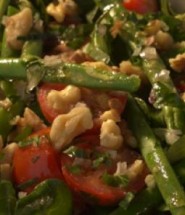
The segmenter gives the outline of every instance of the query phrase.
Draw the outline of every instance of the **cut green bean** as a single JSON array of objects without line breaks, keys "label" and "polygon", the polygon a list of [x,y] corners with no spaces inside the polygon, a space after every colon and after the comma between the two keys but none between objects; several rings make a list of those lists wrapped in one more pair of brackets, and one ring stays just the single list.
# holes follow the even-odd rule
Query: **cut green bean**
[{"label": "cut green bean", "polygon": [[163,197],[165,202],[169,208],[172,214],[176,215],[177,214],[181,214],[185,213],[185,195],[184,191],[167,159],[158,139],[156,138],[148,124],[145,119],[143,114],[136,103],[133,98],[129,97],[128,101],[127,110],[128,121],[129,125],[137,139],[139,143],[141,152],[149,169],[154,176],[155,180],[160,191]]},{"label": "cut green bean", "polygon": [[70,84],[82,87],[86,87],[100,89],[106,89],[127,91],[132,92],[137,91],[140,85],[140,80],[138,76],[134,75],[128,76],[122,73],[117,73],[117,72],[98,69],[94,68],[91,66],[87,66],[75,64],[65,63],[61,62],[53,66],[45,66],[42,62],[38,60],[27,63],[20,59],[0,59],[0,77],[6,79],[20,79],[27,80],[27,75],[31,76],[31,78],[35,78],[36,74],[42,79],[39,81],[48,82],[59,83]]}]

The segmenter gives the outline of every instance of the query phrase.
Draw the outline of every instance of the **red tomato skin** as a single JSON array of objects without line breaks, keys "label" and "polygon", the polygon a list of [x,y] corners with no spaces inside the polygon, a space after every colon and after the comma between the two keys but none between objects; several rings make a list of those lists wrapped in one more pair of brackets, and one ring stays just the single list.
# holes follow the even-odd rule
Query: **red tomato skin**
[{"label": "red tomato skin", "polygon": [[[148,173],[147,169],[144,169],[141,173],[128,187],[124,189],[117,187],[112,187],[103,183],[101,179],[100,180],[101,176],[105,170],[106,169],[102,169],[94,171],[90,170],[89,172],[88,170],[83,174],[84,173],[75,174],[71,172],[70,172],[69,168],[72,164],[74,159],[65,154],[61,155],[62,170],[63,176],[65,181],[71,189],[72,191],[77,193],[84,201],[89,203],[92,204],[97,204],[103,206],[108,206],[117,204],[121,199],[123,199],[126,193],[129,192],[137,193],[138,192],[145,187],[145,183],[144,180],[146,176]],[[82,145],[83,148],[87,147],[87,145],[83,146],[83,143]],[[131,154],[128,156],[132,156]],[[92,146],[91,144],[90,149]],[[107,171],[109,172],[108,168]]]},{"label": "red tomato skin", "polygon": [[15,152],[13,158],[13,178],[15,185],[19,185],[28,181],[32,179],[36,179],[36,184],[26,189],[25,191],[29,192],[33,189],[35,185],[44,180],[50,178],[54,178],[63,179],[63,177],[61,171],[59,160],[58,161],[59,156],[57,153],[50,144],[44,142],[39,144],[39,146],[33,144],[25,147],[18,148]]},{"label": "red tomato skin", "polygon": [[131,11],[138,12],[136,13],[144,14],[152,12],[156,12],[158,11],[158,7],[157,2],[156,0],[124,0],[123,2],[123,6],[127,9]]},{"label": "red tomato skin", "polygon": [[59,90],[57,91],[64,89],[65,87],[64,85],[56,83],[53,84],[49,83],[45,83],[41,85],[40,85],[37,91],[37,99],[40,106],[42,112],[47,121],[51,123],[59,114],[58,112],[51,107],[50,106],[47,101],[47,94],[48,94],[50,90],[54,89],[55,90]]}]

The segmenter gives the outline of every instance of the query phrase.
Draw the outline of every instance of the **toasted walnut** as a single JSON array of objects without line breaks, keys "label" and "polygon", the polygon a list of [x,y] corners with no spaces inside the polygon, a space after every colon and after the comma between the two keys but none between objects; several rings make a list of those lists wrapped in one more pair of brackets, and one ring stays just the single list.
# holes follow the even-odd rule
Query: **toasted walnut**
[{"label": "toasted walnut", "polygon": [[0,107],[2,107],[6,109],[10,108],[12,104],[11,100],[8,98],[3,99],[5,100],[0,100]]},{"label": "toasted walnut", "polygon": [[122,175],[126,175],[127,171],[127,163],[125,162],[118,162],[117,164],[117,168],[115,173],[113,174],[116,176]]},{"label": "toasted walnut", "polygon": [[0,164],[8,163],[11,164],[12,162],[13,156],[15,151],[18,147],[17,143],[11,143],[9,144],[4,148],[1,150],[2,155],[3,155],[1,160],[0,158]]},{"label": "toasted walnut", "polygon": [[113,38],[117,38],[116,37],[120,32],[122,28],[124,23],[122,23],[124,22],[120,20],[116,20],[114,23],[113,27],[110,29],[110,32]]},{"label": "toasted walnut", "polygon": [[145,184],[146,184],[148,188],[154,188],[156,184],[155,185],[155,180],[153,175],[152,174],[148,174],[145,178]]},{"label": "toasted walnut", "polygon": [[26,192],[21,191],[19,192],[18,193],[18,198],[21,199],[27,196],[29,194]]},{"label": "toasted walnut", "polygon": [[106,147],[110,149],[117,150],[122,146],[123,142],[123,135],[122,137],[121,132],[119,126],[113,120],[109,119],[110,120],[107,120],[102,123],[100,137],[100,145]]},{"label": "toasted walnut", "polygon": [[160,22],[162,21],[155,19],[157,20],[153,20],[148,23],[146,27],[145,31],[147,34],[148,35],[154,35],[159,31],[161,30],[164,24],[162,23],[164,22]]},{"label": "toasted walnut", "polygon": [[172,37],[169,33],[161,31],[157,31],[159,32],[155,35],[155,45],[157,49],[163,50],[167,50],[171,49],[174,44],[173,38]]},{"label": "toasted walnut", "polygon": [[116,122],[120,122],[121,118],[120,115],[116,109],[111,109],[107,111],[106,111],[101,114],[100,119],[102,122],[107,120],[110,119]]},{"label": "toasted walnut", "polygon": [[142,160],[135,160],[135,162],[129,167],[127,171],[127,175],[129,179],[134,180],[142,171],[144,167],[144,164]]},{"label": "toasted walnut", "polygon": [[170,58],[169,61],[171,67],[174,71],[179,72],[184,72],[185,70],[185,53],[181,54],[179,54],[174,58]]},{"label": "toasted walnut", "polygon": [[127,176],[130,180],[134,180],[142,171],[144,167],[144,164],[142,160],[135,160],[135,161],[129,168],[126,162],[118,162],[117,164],[117,168],[115,173],[113,174],[116,176],[123,175]]},{"label": "toasted walnut", "polygon": [[9,165],[11,164],[1,164],[0,167],[0,179],[5,180],[11,180],[12,170],[11,166]]},{"label": "toasted walnut", "polygon": [[57,4],[51,3],[47,6],[46,10],[48,14],[52,16],[57,22],[62,23],[64,20],[66,16],[67,15],[71,15],[69,16],[73,15],[72,16],[77,14],[78,10],[77,3],[76,5],[75,1],[71,0],[61,0],[57,2],[59,3]]},{"label": "toasted walnut", "polygon": [[129,61],[122,61],[119,66],[120,70],[120,72],[124,73],[128,75],[134,75],[132,74],[138,75],[141,79],[145,81],[146,79],[146,78],[143,72],[140,67],[136,66],[135,66]]},{"label": "toasted walnut", "polygon": [[33,131],[37,131],[46,127],[46,126],[43,122],[31,109],[27,108],[25,108],[24,113],[22,118],[19,118],[18,123],[17,121],[18,126],[23,127],[28,126],[32,127]]},{"label": "toasted walnut", "polygon": [[80,101],[81,97],[81,92],[79,88],[75,86],[69,85],[62,90],[61,91],[53,90],[50,91],[47,96],[47,100],[49,105],[60,113],[65,113],[69,112],[72,107],[78,102]]},{"label": "toasted walnut", "polygon": [[23,10],[16,14],[12,16],[8,17],[5,18],[4,21],[5,28],[6,38],[8,45],[14,49],[19,50],[22,48],[23,42],[23,41],[18,39],[19,36],[25,36],[28,34],[32,27],[33,23],[33,19],[32,12],[30,8],[24,8]]},{"label": "toasted walnut", "polygon": [[83,104],[79,102],[69,113],[65,114],[62,114],[55,118],[55,119],[52,124],[50,133],[50,137],[53,144],[56,149],[59,150],[64,149],[67,145],[71,143],[71,142],[74,138],[88,129],[92,128],[93,126],[93,121],[91,112],[89,108]]}]

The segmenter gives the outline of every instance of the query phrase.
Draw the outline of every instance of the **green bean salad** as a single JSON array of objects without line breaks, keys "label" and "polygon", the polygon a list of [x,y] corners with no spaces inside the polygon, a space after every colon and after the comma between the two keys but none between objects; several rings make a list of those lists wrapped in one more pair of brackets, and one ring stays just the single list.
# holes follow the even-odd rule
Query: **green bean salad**
[{"label": "green bean salad", "polygon": [[149,214],[160,215],[166,214],[185,215],[185,53],[185,2],[176,0],[41,0],[0,0],[0,138],[0,214],[5,215],[139,215]]}]

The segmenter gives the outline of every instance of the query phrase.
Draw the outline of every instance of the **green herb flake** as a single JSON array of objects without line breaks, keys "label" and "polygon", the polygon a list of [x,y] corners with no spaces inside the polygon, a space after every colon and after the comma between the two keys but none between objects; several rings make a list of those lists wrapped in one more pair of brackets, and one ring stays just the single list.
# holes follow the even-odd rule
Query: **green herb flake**
[{"label": "green herb flake", "polygon": [[33,137],[25,139],[26,140],[21,141],[18,143],[19,147],[26,147],[33,144],[38,146],[40,142],[40,137],[36,136],[38,137]]},{"label": "green herb flake", "polygon": [[25,190],[27,188],[37,184],[38,183],[38,179],[36,178],[32,178],[34,179],[27,180],[27,181],[22,183],[17,186],[18,189],[21,190]]},{"label": "green herb flake", "polygon": [[93,160],[92,166],[93,164],[93,168],[98,168],[101,164],[105,164],[106,166],[110,166],[112,163],[110,156],[110,154],[108,153],[103,153],[105,154],[100,153],[102,154],[96,153],[96,158],[97,159]]},{"label": "green herb flake", "polygon": [[70,147],[64,152],[73,157],[83,158],[85,158],[83,159],[88,158],[88,156],[85,150],[81,148],[79,148],[75,146],[72,146]]},{"label": "green herb flake", "polygon": [[125,197],[119,204],[120,207],[126,210],[128,207],[128,206],[133,199],[134,198],[134,194],[132,192],[128,192]]},{"label": "green herb flake", "polygon": [[117,187],[121,187],[123,188],[127,186],[129,182],[129,180],[127,176],[125,175],[120,175],[116,176],[108,174],[109,173],[104,173],[102,177],[103,182],[110,186]]},{"label": "green herb flake", "polygon": [[68,168],[68,169],[71,173],[76,174],[81,174],[82,170],[80,166],[78,165],[74,165],[69,167]]}]

